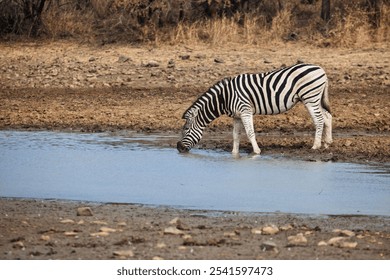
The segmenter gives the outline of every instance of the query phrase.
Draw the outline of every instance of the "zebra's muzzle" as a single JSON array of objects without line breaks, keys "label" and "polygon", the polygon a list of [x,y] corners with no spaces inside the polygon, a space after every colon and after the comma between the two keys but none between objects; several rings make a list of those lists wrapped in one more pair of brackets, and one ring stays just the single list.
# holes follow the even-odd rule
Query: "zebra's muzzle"
[{"label": "zebra's muzzle", "polygon": [[184,144],[180,141],[178,142],[177,143],[177,150],[181,153],[187,153],[189,150],[189,148],[183,145]]}]

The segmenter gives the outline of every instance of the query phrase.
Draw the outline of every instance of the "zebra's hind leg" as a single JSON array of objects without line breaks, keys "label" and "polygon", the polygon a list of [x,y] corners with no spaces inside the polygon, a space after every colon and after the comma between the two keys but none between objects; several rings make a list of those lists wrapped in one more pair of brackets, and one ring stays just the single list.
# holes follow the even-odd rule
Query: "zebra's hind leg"
[{"label": "zebra's hind leg", "polygon": [[256,141],[253,122],[253,116],[251,112],[243,112],[241,115],[241,119],[246,132],[247,136],[251,143],[253,148],[253,152],[256,154],[260,154],[261,151]]},{"label": "zebra's hind leg", "polygon": [[233,121],[233,145],[232,154],[235,156],[239,155],[239,151],[240,133],[242,125],[242,122],[240,118],[234,118]]},{"label": "zebra's hind leg", "polygon": [[316,129],[314,143],[312,147],[312,149],[319,149],[321,146],[321,142],[324,125],[324,118],[323,114],[322,109],[319,104],[307,103],[305,105],[314,123]]},{"label": "zebra's hind leg", "polygon": [[328,148],[331,143],[333,142],[332,135],[332,117],[331,113],[326,110],[323,110],[324,120],[324,147],[327,148]]}]

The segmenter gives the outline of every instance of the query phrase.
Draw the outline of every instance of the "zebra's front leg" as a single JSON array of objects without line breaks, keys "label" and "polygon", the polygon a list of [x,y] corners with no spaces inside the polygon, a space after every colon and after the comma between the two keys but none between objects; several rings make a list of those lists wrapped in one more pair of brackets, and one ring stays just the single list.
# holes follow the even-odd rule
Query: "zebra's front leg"
[{"label": "zebra's front leg", "polygon": [[232,154],[235,156],[239,155],[239,150],[240,134],[242,123],[240,118],[234,118],[233,121],[233,145]]},{"label": "zebra's front leg", "polygon": [[241,114],[241,120],[246,132],[248,138],[253,148],[253,152],[256,154],[260,154],[261,151],[258,145],[256,140],[253,122],[253,117],[252,113],[248,112],[249,113],[245,112]]}]

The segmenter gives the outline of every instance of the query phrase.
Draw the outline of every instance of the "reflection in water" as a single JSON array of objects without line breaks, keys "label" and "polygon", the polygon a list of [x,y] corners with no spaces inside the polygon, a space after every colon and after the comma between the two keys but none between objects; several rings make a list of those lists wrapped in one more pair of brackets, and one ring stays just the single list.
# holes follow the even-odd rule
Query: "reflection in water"
[{"label": "reflection in water", "polygon": [[278,211],[294,213],[323,214],[353,214],[390,215],[390,169],[388,165],[373,166],[353,164],[297,161],[280,157],[262,156],[243,156],[237,159],[225,152],[195,150],[187,154],[178,154],[176,149],[156,147],[158,143],[177,140],[165,135],[143,135],[124,132],[113,134],[101,133],[95,134],[42,132],[0,131],[0,197],[47,198],[126,203],[136,203],[173,206],[194,209],[207,209],[237,211],[273,212]]}]

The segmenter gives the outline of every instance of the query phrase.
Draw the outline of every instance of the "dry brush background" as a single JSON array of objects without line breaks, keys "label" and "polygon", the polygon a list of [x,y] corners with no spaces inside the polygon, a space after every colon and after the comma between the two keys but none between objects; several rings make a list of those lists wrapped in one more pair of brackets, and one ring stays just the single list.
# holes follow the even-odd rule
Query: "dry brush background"
[{"label": "dry brush background", "polygon": [[[108,44],[106,43],[130,43],[134,44],[147,43],[157,44],[196,43],[222,44],[232,42],[260,45],[291,40],[301,41],[320,46],[357,46],[371,42],[385,42],[389,40],[390,12],[390,0],[355,0],[351,1],[331,0],[195,0],[188,1],[184,0],[0,0],[0,39],[5,40],[17,40],[34,37],[49,39],[74,39],[80,42]],[[324,14],[324,6],[329,8]]]}]

